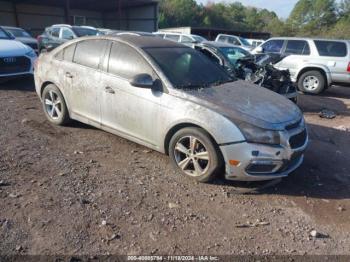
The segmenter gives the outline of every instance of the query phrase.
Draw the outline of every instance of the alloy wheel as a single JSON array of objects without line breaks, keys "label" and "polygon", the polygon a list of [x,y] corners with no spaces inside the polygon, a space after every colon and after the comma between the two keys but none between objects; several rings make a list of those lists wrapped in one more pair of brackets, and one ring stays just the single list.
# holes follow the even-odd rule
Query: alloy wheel
[{"label": "alloy wheel", "polygon": [[51,90],[45,95],[44,99],[45,107],[47,113],[52,119],[56,120],[60,118],[62,114],[62,102],[58,94],[55,92]]},{"label": "alloy wheel", "polygon": [[208,151],[203,143],[197,138],[193,136],[186,136],[179,139],[175,146],[174,150],[174,154],[176,162],[179,168],[183,170],[186,174],[193,177],[197,177],[202,175],[206,173],[209,168],[210,164],[210,156]]}]

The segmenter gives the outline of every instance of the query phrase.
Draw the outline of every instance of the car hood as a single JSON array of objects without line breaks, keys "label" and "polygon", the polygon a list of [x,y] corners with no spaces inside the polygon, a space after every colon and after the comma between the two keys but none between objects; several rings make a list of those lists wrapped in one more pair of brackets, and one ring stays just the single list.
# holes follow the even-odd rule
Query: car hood
[{"label": "car hood", "polygon": [[0,40],[0,57],[17,56],[21,56],[23,55],[27,52],[31,50],[30,48],[20,42],[19,42],[15,40]]},{"label": "car hood", "polygon": [[21,42],[25,44],[36,44],[37,42],[38,41],[34,38],[26,37],[16,37],[16,40]]},{"label": "car hood", "polygon": [[179,95],[183,98],[211,109],[238,123],[243,122],[266,129],[273,130],[283,130],[287,123],[295,122],[302,117],[302,113],[298,107],[293,103],[280,95],[261,87],[240,80],[231,83],[227,83],[219,86],[193,90],[195,89],[180,90]]}]

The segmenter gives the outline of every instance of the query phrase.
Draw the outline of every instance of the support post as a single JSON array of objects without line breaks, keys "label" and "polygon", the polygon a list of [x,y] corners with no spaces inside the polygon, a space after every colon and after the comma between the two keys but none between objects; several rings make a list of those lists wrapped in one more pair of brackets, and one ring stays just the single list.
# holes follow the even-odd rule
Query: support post
[{"label": "support post", "polygon": [[70,0],[66,0],[65,3],[64,9],[65,19],[65,23],[67,24],[71,24],[70,13]]},{"label": "support post", "polygon": [[17,7],[17,3],[18,2],[14,1],[13,0],[12,5],[14,13],[14,15],[16,27],[19,27],[20,26],[18,14]]}]

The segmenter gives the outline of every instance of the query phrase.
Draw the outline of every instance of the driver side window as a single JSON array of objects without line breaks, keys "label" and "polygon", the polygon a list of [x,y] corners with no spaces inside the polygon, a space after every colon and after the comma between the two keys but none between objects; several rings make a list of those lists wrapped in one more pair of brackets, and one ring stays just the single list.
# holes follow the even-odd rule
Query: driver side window
[{"label": "driver side window", "polygon": [[271,40],[262,45],[263,51],[269,53],[280,53],[282,49],[284,42],[284,40]]},{"label": "driver side window", "polygon": [[148,74],[154,77],[153,70],[146,60],[133,48],[125,44],[117,42],[113,42],[111,49],[108,67],[108,72],[126,79],[132,79],[135,75],[142,74]]}]

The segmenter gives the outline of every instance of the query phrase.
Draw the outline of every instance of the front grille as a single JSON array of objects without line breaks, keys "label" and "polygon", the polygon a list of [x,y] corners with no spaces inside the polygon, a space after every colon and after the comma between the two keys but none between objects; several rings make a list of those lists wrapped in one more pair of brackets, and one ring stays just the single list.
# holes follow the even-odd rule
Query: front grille
[{"label": "front grille", "polygon": [[4,57],[0,58],[0,74],[7,74],[20,73],[25,72],[30,70],[31,62],[29,58],[22,56],[20,57]]},{"label": "front grille", "polygon": [[38,49],[38,44],[36,43],[28,43],[27,45],[33,49],[36,50]]},{"label": "front grille", "polygon": [[298,134],[293,136],[289,139],[289,143],[292,149],[294,149],[302,147],[306,142],[307,138],[307,134],[306,130],[303,130],[302,132]]},{"label": "front grille", "polygon": [[299,127],[300,123],[301,123],[302,119],[301,119],[296,122],[292,124],[286,126],[285,129],[288,131],[296,128]]},{"label": "front grille", "polygon": [[283,166],[282,166],[280,170],[278,170],[279,174],[280,172],[284,172],[288,170],[297,164],[300,160],[303,155],[303,152],[295,152],[291,157],[291,158],[289,161],[285,161]]}]

